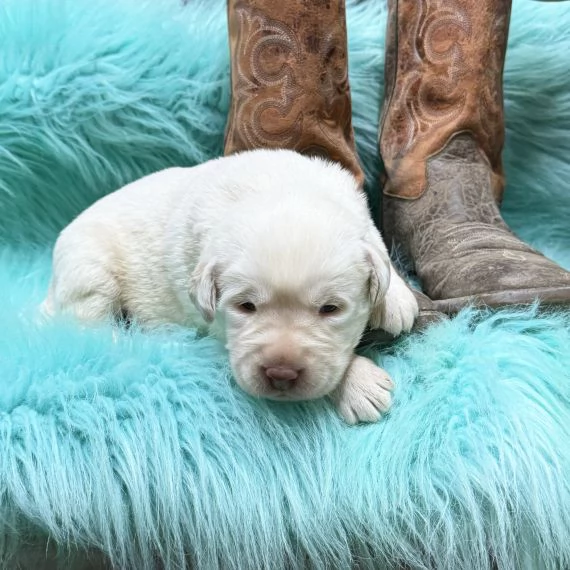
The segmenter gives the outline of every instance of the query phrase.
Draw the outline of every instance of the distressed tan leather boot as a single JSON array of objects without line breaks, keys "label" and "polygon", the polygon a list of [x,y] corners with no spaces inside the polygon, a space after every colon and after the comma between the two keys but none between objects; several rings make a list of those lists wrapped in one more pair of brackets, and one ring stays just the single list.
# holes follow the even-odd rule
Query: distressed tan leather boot
[{"label": "distressed tan leather boot", "polygon": [[570,274],[519,240],[502,220],[498,207],[503,192],[504,180],[501,159],[504,137],[502,78],[511,6],[510,0],[389,0],[386,64],[386,88],[380,136],[380,149],[386,173],[383,189],[384,236],[396,243],[413,264],[425,291],[439,309],[452,313],[469,304],[496,306],[532,303],[536,298],[547,304],[570,304]]},{"label": "distressed tan leather boot", "polygon": [[303,154],[323,156],[340,163],[352,172],[362,185],[364,177],[356,152],[351,117],[351,99],[348,76],[348,59],[345,8],[345,0],[228,0],[228,20],[230,41],[232,98],[225,142],[225,153],[261,148],[285,148],[295,150]]}]

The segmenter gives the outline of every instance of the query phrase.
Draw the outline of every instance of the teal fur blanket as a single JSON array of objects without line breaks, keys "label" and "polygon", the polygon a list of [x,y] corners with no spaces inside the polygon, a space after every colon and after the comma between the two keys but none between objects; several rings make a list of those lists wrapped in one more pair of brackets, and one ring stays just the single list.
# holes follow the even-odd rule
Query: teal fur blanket
[{"label": "teal fur blanket", "polygon": [[[59,557],[63,569],[72,552],[102,552],[119,568],[236,570],[432,568],[454,570],[570,568],[570,315],[562,312],[539,316],[535,311],[469,312],[375,354],[398,383],[391,415],[379,425],[346,427],[327,403],[277,404],[250,399],[233,384],[222,345],[187,330],[122,334],[115,343],[110,330],[82,331],[67,321],[38,326],[34,318],[49,278],[50,249],[59,230],[95,199],[142,175],[172,165],[193,165],[220,154],[229,99],[228,51],[224,0],[190,0],[185,7],[175,0],[1,0],[0,19],[0,567],[10,570],[33,543]],[[570,2],[550,3],[515,0],[505,76],[507,129],[505,164],[508,183],[504,212],[507,220],[522,237],[570,269]],[[385,6],[380,0],[348,1],[348,19],[355,130],[372,197],[378,195],[377,125],[382,87]]]}]

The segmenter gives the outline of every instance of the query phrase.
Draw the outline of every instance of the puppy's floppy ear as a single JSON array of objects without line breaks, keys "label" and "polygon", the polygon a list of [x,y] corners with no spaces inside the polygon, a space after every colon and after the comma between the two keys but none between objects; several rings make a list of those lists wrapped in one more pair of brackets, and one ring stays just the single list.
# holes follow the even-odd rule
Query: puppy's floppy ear
[{"label": "puppy's floppy ear", "polygon": [[207,323],[211,323],[214,319],[216,309],[218,293],[216,285],[216,264],[215,260],[210,260],[206,261],[200,260],[192,274],[190,280],[189,294],[191,300]]},{"label": "puppy's floppy ear", "polygon": [[381,327],[384,307],[384,299],[390,283],[391,271],[391,264],[386,247],[379,232],[372,222],[364,240],[367,260],[370,265],[369,291],[371,308],[369,324],[372,329]]}]

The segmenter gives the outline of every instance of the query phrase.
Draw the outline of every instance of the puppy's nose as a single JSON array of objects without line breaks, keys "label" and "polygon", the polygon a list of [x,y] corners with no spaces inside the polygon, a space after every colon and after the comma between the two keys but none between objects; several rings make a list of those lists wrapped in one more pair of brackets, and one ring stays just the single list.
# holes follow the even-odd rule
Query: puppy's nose
[{"label": "puppy's nose", "polygon": [[292,388],[299,376],[299,371],[289,367],[279,366],[265,368],[265,374],[273,388],[284,391]]}]

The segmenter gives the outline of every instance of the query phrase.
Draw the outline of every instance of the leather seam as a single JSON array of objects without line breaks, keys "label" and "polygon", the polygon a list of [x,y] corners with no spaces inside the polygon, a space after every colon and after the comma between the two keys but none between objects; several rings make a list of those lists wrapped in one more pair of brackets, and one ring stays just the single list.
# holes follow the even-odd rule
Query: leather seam
[{"label": "leather seam", "polygon": [[[427,193],[430,188],[428,173],[429,162],[443,152],[448,145],[453,141],[453,139],[463,134],[468,134],[472,136],[477,143],[477,137],[475,133],[472,129],[462,129],[451,134],[441,146],[431,154],[426,157],[425,162],[425,171],[424,171],[426,182],[425,188],[416,196],[401,196],[384,190],[384,195],[392,198],[396,198],[407,201],[414,201],[420,198]],[[477,150],[479,154],[483,159],[487,167],[492,171],[491,163],[485,153],[480,149],[478,143],[477,145]]]}]

